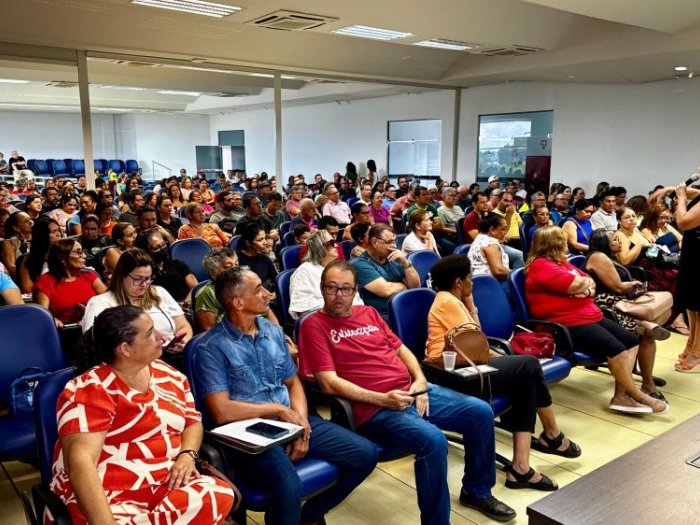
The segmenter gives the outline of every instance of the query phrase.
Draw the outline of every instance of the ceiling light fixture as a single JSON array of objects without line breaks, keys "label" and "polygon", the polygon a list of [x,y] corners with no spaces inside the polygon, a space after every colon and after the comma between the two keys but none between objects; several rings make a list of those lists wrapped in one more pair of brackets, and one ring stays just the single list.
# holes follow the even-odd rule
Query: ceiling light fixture
[{"label": "ceiling light fixture", "polygon": [[196,0],[131,0],[132,4],[136,5],[166,9],[181,12],[206,16],[220,18],[242,11],[241,7]]},{"label": "ceiling light fixture", "polygon": [[120,90],[133,91],[144,91],[147,89],[142,87],[124,86],[104,85],[100,85],[99,88],[106,89]]},{"label": "ceiling light fixture", "polygon": [[31,82],[28,80],[10,79],[0,78],[0,83],[19,84],[26,84]]},{"label": "ceiling light fixture", "polygon": [[173,95],[184,96],[197,97],[201,95],[201,93],[199,92],[186,91],[168,90],[159,90],[158,92],[159,94],[168,95]]},{"label": "ceiling light fixture", "polygon": [[688,70],[689,69],[685,66],[677,66],[673,69],[678,72],[683,72]]},{"label": "ceiling light fixture", "polygon": [[479,48],[479,44],[458,41],[438,38],[420,41],[413,44],[418,46],[459,51],[464,51],[472,49]]},{"label": "ceiling light fixture", "polygon": [[361,25],[354,25],[341,28],[331,31],[332,33],[384,41],[388,41],[413,36],[412,33],[396,31],[385,29]]}]

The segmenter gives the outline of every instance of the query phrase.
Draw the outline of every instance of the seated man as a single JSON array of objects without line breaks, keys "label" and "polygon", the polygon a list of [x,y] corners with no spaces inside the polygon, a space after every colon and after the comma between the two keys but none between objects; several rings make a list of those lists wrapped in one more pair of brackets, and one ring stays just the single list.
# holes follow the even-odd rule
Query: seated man
[{"label": "seated man", "polygon": [[321,280],[324,305],[320,311],[305,319],[299,333],[301,377],[314,376],[323,392],[344,397],[352,402],[358,433],[390,447],[406,448],[416,455],[414,467],[421,523],[446,524],[450,523],[450,496],[447,481],[447,441],[441,429],[458,432],[464,437],[465,463],[459,502],[499,521],[507,521],[515,517],[515,511],[494,497],[490,492],[495,483],[495,453],[493,411],[487,402],[427,383],[416,357],[393,333],[372,307],[352,305],[358,286],[354,267],[343,261],[333,261],[325,268]]},{"label": "seated man", "polygon": [[[234,464],[268,491],[270,504],[265,515],[265,524],[325,523],[324,515],[347,497],[373,470],[377,460],[376,446],[360,436],[308,412],[304,390],[286,345],[282,329],[258,315],[268,312],[270,296],[255,273],[245,268],[229,268],[218,276],[215,283],[216,298],[226,311],[225,318],[210,330],[196,343],[198,352],[193,374],[198,393],[203,397],[210,417],[217,424],[258,417],[277,419],[304,426],[304,434],[284,447],[273,447],[257,455],[249,455],[233,450],[229,452]],[[340,472],[336,485],[301,504],[301,484],[293,463],[305,457],[325,460],[337,466]]]},{"label": "seated man", "polygon": [[388,299],[393,295],[406,289],[420,287],[420,277],[402,251],[397,249],[395,236],[391,228],[384,223],[374,224],[370,229],[367,248],[365,252],[356,259],[355,264],[359,286],[362,291],[362,296],[364,303],[377,309],[382,316],[388,319]]}]

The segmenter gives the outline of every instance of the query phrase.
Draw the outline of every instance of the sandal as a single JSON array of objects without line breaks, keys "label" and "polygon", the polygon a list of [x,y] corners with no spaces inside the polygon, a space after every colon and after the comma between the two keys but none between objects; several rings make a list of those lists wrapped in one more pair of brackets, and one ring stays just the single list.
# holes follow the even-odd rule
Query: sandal
[{"label": "sandal", "polygon": [[556,455],[568,458],[575,458],[581,455],[581,449],[577,444],[570,440],[569,441],[569,447],[563,450],[559,450],[563,443],[565,436],[563,432],[560,432],[558,436],[554,438],[548,438],[544,432],[540,433],[540,438],[547,443],[544,446],[537,437],[532,436],[531,441],[531,449],[544,453]]},{"label": "sandal", "polygon": [[524,474],[518,473],[511,464],[510,466],[506,466],[504,470],[515,478],[515,482],[506,478],[505,485],[506,487],[512,489],[525,489],[523,488],[545,491],[554,491],[558,489],[558,485],[552,480],[544,474],[541,474],[541,479],[536,482],[529,481],[535,476],[536,472],[531,468]]},{"label": "sandal", "polygon": [[667,413],[670,409],[669,404],[665,402],[651,396],[647,394],[640,402],[647,406],[651,408],[654,415],[659,415]]},{"label": "sandal", "polygon": [[690,332],[688,327],[684,325],[677,325],[674,320],[674,322],[668,325],[669,329],[674,331],[679,334],[686,336],[689,336]]},{"label": "sandal", "polygon": [[[700,373],[700,358],[691,352],[685,352],[679,355],[679,359],[677,363],[675,363],[674,368],[677,371],[683,373]],[[691,356],[695,358],[695,364],[691,364],[685,361]]]}]

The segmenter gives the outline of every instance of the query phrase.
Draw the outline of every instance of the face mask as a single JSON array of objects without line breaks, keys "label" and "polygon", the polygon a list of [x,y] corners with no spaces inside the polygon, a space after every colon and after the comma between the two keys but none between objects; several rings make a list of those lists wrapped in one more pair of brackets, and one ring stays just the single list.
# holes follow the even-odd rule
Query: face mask
[{"label": "face mask", "polygon": [[151,252],[151,256],[154,261],[157,262],[162,262],[168,259],[168,251],[169,251],[167,246],[165,246],[155,251]]}]

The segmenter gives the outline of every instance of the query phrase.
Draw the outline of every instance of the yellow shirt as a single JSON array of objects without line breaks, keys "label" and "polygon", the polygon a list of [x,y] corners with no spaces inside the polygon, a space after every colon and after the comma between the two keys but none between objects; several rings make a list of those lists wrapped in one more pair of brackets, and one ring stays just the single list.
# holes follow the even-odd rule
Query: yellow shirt
[{"label": "yellow shirt", "polygon": [[[517,211],[514,211],[511,217],[508,230],[507,235],[510,239],[520,239],[520,231],[519,229],[522,222],[520,215]],[[505,218],[505,213],[502,212],[497,208],[491,211]]]},{"label": "yellow shirt", "polygon": [[474,322],[465,305],[450,292],[440,291],[437,295],[429,312],[428,317],[428,339],[426,345],[426,358],[432,360],[436,360],[440,358],[444,349],[444,342],[445,334],[451,329],[466,323]]}]

